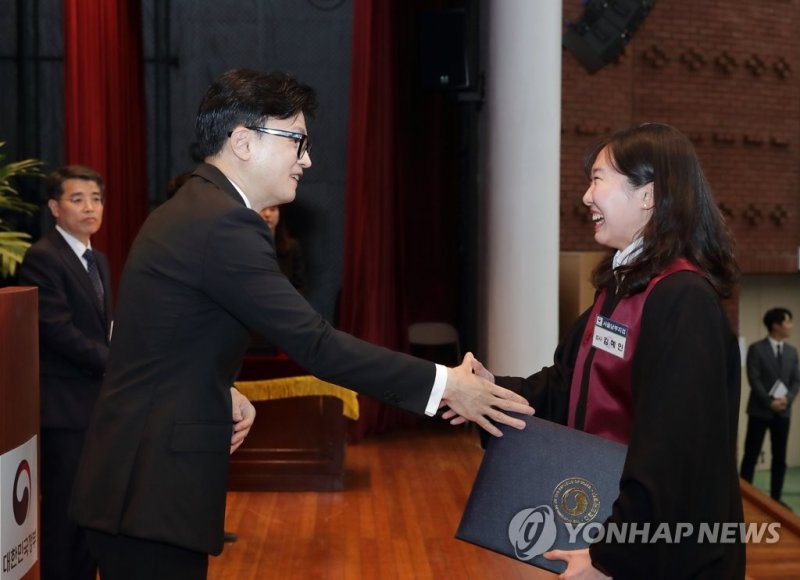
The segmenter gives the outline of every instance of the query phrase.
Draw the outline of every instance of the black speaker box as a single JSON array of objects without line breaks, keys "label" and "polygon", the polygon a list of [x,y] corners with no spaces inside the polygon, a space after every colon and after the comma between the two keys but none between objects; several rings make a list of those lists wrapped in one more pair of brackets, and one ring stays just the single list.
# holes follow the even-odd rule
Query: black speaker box
[{"label": "black speaker box", "polygon": [[654,5],[656,0],[588,0],[581,19],[577,22],[569,25],[563,36],[562,44],[589,73],[594,73],[617,58]]},{"label": "black speaker box", "polygon": [[464,9],[423,12],[419,17],[419,59],[422,86],[428,89],[465,90],[474,86],[476,73],[477,59],[475,39],[469,17]]}]

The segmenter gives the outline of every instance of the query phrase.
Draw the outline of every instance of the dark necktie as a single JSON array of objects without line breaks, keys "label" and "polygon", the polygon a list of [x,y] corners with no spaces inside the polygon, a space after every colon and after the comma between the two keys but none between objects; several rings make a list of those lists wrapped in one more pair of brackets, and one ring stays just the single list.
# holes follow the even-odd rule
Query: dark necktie
[{"label": "dark necktie", "polygon": [[776,358],[779,369],[782,368],[782,346],[780,343],[777,345],[776,352]]},{"label": "dark necktie", "polygon": [[90,280],[98,299],[101,310],[104,310],[104,289],[100,277],[95,256],[91,249],[87,249],[84,253],[83,256],[87,263],[87,268]]}]

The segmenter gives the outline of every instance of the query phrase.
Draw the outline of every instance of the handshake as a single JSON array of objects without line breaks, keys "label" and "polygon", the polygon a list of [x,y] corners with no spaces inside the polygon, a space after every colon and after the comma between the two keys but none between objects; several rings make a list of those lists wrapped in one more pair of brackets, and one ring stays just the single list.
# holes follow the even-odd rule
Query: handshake
[{"label": "handshake", "polygon": [[509,416],[506,412],[532,416],[534,410],[523,397],[507,389],[494,384],[494,376],[471,353],[467,353],[460,366],[447,369],[447,381],[440,407],[448,406],[442,417],[453,425],[461,424],[467,421],[472,421],[494,436],[501,437],[502,433],[493,423],[505,424],[518,429],[524,429],[525,424],[523,420]]}]

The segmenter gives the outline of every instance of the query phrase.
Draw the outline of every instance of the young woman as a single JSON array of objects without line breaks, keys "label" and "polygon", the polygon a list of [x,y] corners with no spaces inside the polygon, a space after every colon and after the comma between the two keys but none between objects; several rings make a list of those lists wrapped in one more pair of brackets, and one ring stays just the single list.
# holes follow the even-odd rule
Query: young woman
[{"label": "young woman", "polygon": [[[629,445],[619,493],[606,526],[650,522],[652,533],[661,522],[675,528],[679,523],[692,523],[693,534],[677,542],[596,542],[588,550],[552,551],[546,557],[568,561],[564,578],[732,579],[744,577],[744,545],[738,538],[738,524],[743,518],[735,456],[740,387],[740,361],[738,345],[719,300],[730,295],[737,273],[731,241],[690,141],[676,129],[664,124],[646,124],[613,134],[591,153],[586,167],[591,183],[582,200],[590,212],[597,242],[614,250],[596,269],[592,280],[598,291],[594,305],[578,319],[555,354],[555,364],[527,378],[497,377],[496,382],[526,396],[539,416]],[[726,524],[737,529],[736,537],[729,544],[698,537],[699,524]],[[478,362],[474,371],[491,380],[496,378]]]}]

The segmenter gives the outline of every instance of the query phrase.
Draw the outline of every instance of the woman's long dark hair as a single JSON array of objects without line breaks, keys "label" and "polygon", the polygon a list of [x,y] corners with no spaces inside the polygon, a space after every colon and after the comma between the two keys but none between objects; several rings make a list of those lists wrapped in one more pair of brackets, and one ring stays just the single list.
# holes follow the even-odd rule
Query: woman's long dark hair
[{"label": "woman's long dark hair", "polygon": [[279,219],[275,229],[274,235],[276,254],[279,256],[284,256],[289,252],[291,243],[292,243],[293,239],[283,219]]},{"label": "woman's long dark hair", "polygon": [[585,166],[588,175],[598,155],[607,146],[609,160],[615,170],[627,177],[632,187],[637,188],[653,183],[653,214],[643,230],[643,249],[633,262],[619,268],[616,277],[612,267],[613,253],[606,257],[593,272],[593,284],[599,289],[616,287],[619,279],[619,290],[624,296],[643,290],[651,279],[680,257],[686,258],[701,270],[720,296],[729,297],[738,277],[738,268],[734,257],[733,242],[701,168],[693,145],[687,137],[673,127],[663,124],[644,124],[636,127],[617,132],[595,146],[587,158]]}]

